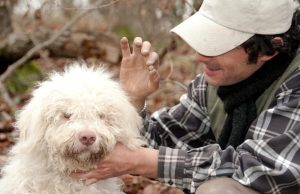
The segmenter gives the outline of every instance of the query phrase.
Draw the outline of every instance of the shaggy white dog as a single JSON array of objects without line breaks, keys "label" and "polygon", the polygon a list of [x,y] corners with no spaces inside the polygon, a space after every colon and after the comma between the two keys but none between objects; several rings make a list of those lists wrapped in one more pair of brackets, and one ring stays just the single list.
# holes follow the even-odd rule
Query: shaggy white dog
[{"label": "shaggy white dog", "polygon": [[112,80],[111,75],[102,68],[93,67],[89,68],[85,65],[73,64],[62,73],[53,73],[48,80],[41,82],[29,102],[20,112],[17,118],[16,126],[20,131],[20,138],[10,153],[10,161],[2,170],[3,177],[0,181],[0,194],[118,194],[122,193],[121,188],[122,182],[117,178],[107,179],[88,186],[70,177],[70,173],[77,170],[88,170],[94,168],[97,163],[112,150],[116,143],[120,142],[133,150],[144,143],[140,135],[139,130],[142,124],[141,120],[135,109],[130,103],[128,98],[117,82]]}]

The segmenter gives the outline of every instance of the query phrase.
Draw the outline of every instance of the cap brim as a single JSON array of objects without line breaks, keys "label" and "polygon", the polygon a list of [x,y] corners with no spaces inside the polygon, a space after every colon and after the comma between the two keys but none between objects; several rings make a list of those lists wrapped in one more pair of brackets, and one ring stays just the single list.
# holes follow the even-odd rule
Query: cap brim
[{"label": "cap brim", "polygon": [[247,33],[231,29],[224,26],[218,24],[209,19],[203,16],[199,11],[172,29],[171,31],[177,34],[195,50],[199,53],[203,55],[210,56],[215,56],[223,54],[235,48],[240,45],[255,34]]}]

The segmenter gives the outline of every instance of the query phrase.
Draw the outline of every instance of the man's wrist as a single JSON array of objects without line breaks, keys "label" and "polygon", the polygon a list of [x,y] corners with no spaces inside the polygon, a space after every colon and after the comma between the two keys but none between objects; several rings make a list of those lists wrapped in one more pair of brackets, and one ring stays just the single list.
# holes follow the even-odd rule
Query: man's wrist
[{"label": "man's wrist", "polygon": [[143,108],[139,111],[139,115],[143,118],[146,117],[147,111],[147,104],[145,100]]},{"label": "man's wrist", "polygon": [[138,113],[142,111],[145,105],[146,99],[144,98],[137,98],[130,96],[130,101],[135,108]]},{"label": "man's wrist", "polygon": [[138,175],[145,176],[151,178],[157,178],[157,174],[158,158],[158,150],[147,148],[139,148],[137,152],[136,153],[136,158],[135,171]]}]

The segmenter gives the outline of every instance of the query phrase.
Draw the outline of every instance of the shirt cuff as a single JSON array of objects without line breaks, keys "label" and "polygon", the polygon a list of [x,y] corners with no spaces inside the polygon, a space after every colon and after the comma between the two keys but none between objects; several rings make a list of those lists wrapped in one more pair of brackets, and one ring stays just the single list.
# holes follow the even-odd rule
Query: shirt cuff
[{"label": "shirt cuff", "polygon": [[170,148],[161,146],[162,147],[159,147],[158,170],[158,178],[160,182],[168,184],[172,186],[175,186],[179,188],[182,188],[184,183],[183,182],[185,178],[187,178],[185,174],[186,160],[187,152],[183,150]]}]

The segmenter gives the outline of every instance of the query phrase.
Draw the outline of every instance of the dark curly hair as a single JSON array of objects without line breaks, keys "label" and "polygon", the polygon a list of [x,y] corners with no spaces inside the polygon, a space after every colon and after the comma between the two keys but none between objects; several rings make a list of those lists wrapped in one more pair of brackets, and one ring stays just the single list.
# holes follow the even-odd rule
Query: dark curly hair
[{"label": "dark curly hair", "polygon": [[[270,60],[275,60],[278,58],[285,58],[285,62],[289,64],[294,57],[299,46],[300,42],[300,10],[297,10],[294,14],[292,22],[290,29],[286,32],[282,34],[272,35],[261,35],[257,34],[252,37],[241,45],[245,50],[248,54],[248,63],[251,64],[256,63],[258,58],[259,54],[268,55],[273,55],[277,51],[279,52],[277,56]],[[275,43],[271,41],[276,37],[280,37],[283,41],[283,45],[273,44]]]}]

